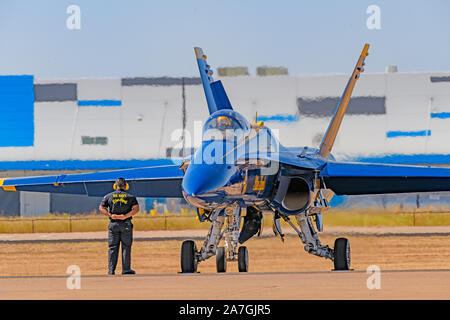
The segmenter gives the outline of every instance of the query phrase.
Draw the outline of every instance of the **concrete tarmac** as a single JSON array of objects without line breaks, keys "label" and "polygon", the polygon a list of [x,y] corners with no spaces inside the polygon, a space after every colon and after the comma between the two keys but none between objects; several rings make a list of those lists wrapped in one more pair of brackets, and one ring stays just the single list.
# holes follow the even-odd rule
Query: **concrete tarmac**
[{"label": "concrete tarmac", "polygon": [[450,270],[381,270],[378,290],[371,274],[356,270],[357,271],[283,272],[269,273],[265,272],[257,273],[195,274],[168,274],[120,275],[111,276],[101,275],[82,276],[79,283],[81,289],[68,289],[67,284],[76,284],[66,276],[0,277],[0,299],[93,299],[97,300],[112,299],[143,299],[147,300],[158,299],[192,299],[196,300],[227,299],[237,300],[246,299],[254,300],[263,299],[271,300],[332,299],[450,299]]},{"label": "concrete tarmac", "polygon": [[[187,274],[170,273],[167,269],[174,264],[178,270],[178,246],[174,249],[167,248],[167,256],[159,257],[160,252],[147,245],[139,249],[146,250],[142,261],[135,261],[141,265],[138,271],[154,260],[163,259],[165,271],[145,267],[153,273],[130,275],[117,275],[111,276],[92,273],[80,276],[80,289],[69,289],[67,284],[77,284],[68,274],[55,275],[21,276],[28,273],[23,272],[18,276],[0,276],[0,299],[90,299],[96,300],[115,299],[143,299],[147,300],[160,299],[191,299],[195,300],[212,299],[253,300],[350,299],[450,299],[450,270],[445,260],[450,227],[406,227],[382,228],[330,227],[322,234],[329,237],[333,235],[363,235],[354,245],[356,271],[326,271],[255,272],[243,273],[229,272],[225,274],[210,273],[214,268],[205,264],[199,270],[205,273]],[[25,251],[30,264],[31,255],[37,255],[35,246],[45,246],[49,242],[106,241],[107,232],[90,233],[30,234],[0,235],[0,241],[5,245],[16,243],[31,243],[29,249],[11,246],[7,254],[22,257]],[[156,241],[195,238],[203,239],[208,230],[185,230],[181,231],[135,231],[135,241]],[[276,247],[281,251],[292,242],[295,248],[280,257],[282,266],[294,259],[296,268],[308,267],[310,271],[316,264],[322,267],[323,261],[298,252],[297,242],[288,240],[284,247],[276,241]],[[255,239],[252,255],[256,265],[267,263],[267,259],[256,262],[265,257],[268,248],[259,248]],[[385,267],[379,272],[379,289],[373,273],[366,273],[366,267],[371,260]],[[56,260],[65,257],[54,247],[51,252],[45,252],[45,257]],[[420,236],[429,239],[428,248],[420,248],[426,253],[421,253],[416,243]],[[273,249],[271,230],[264,229],[265,240],[260,240]],[[90,254],[91,247],[79,248],[75,253],[79,259]],[[402,261],[402,251],[407,253],[399,268],[390,261]],[[80,259],[81,270],[91,269]],[[429,251],[436,245],[441,248],[438,252]],[[58,270],[66,270],[66,265],[59,265]],[[366,236],[371,237],[370,243],[365,243]],[[31,260],[35,263],[45,263],[39,260]],[[229,271],[238,269],[230,265]],[[440,259],[433,259],[434,255],[439,255]],[[389,241],[384,241],[386,236],[390,236]],[[29,246],[26,244],[17,244],[17,246]],[[308,265],[309,258],[313,264]],[[402,240],[396,241],[395,236]],[[427,263],[431,258],[432,264]],[[414,270],[407,270],[411,266]]]}]

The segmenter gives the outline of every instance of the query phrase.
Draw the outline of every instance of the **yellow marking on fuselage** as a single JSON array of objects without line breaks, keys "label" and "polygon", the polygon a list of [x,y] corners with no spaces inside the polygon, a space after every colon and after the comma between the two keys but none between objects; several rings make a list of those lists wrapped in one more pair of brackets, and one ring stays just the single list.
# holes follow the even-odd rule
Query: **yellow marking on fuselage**
[{"label": "yellow marking on fuselage", "polygon": [[266,177],[264,176],[255,176],[255,181],[253,186],[253,190],[256,191],[260,191],[264,190],[266,181]]},{"label": "yellow marking on fuselage", "polygon": [[244,178],[244,183],[243,187],[242,194],[245,194],[247,185],[247,175],[248,173],[247,170]]},{"label": "yellow marking on fuselage", "polygon": [[0,187],[3,186],[3,185],[5,178],[1,178],[0,181]]}]

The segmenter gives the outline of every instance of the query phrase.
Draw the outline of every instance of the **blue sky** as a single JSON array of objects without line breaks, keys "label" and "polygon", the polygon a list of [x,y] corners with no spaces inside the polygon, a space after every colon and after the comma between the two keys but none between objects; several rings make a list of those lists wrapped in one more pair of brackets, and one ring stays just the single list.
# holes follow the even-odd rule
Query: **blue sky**
[{"label": "blue sky", "polygon": [[[286,66],[292,75],[319,73],[346,73],[350,72],[365,41],[371,44],[370,55],[367,60],[366,72],[383,72],[387,65],[398,65],[400,72],[450,71],[450,0],[415,1],[378,1],[372,0],[322,1],[210,0],[121,1],[101,0],[43,0],[35,1],[13,0],[0,0],[0,74],[32,74],[40,78],[155,76],[197,76],[193,50],[194,45],[203,47],[213,68],[220,66],[248,66],[251,75],[261,65]],[[81,30],[70,30],[66,28],[67,7],[73,4],[81,8]],[[365,11],[369,5],[378,5],[381,10],[381,30],[369,30],[365,24],[369,16]]]}]

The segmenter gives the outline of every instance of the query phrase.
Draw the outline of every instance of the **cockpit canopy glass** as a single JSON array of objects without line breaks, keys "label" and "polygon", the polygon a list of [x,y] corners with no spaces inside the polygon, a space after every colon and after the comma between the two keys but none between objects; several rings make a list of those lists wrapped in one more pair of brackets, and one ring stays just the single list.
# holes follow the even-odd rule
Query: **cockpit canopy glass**
[{"label": "cockpit canopy glass", "polygon": [[218,113],[212,114],[205,123],[203,131],[203,141],[215,140],[238,141],[244,137],[248,130],[248,125],[246,120],[235,112],[226,110],[223,110]]}]

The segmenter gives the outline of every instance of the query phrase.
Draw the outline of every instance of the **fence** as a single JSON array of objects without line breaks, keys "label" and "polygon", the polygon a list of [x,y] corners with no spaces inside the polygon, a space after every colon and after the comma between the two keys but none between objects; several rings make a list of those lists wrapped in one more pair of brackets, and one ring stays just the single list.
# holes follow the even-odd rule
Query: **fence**
[{"label": "fence", "polygon": [[[98,231],[107,230],[109,219],[103,216],[93,217],[72,217],[42,217],[22,218],[0,219],[0,233],[31,233],[54,232],[75,232]],[[169,230],[192,229],[201,229],[209,226],[206,224],[199,224],[194,215],[160,215],[156,216],[137,216],[133,217],[134,230]]]},{"label": "fence", "polygon": [[[395,212],[383,211],[356,212],[340,210],[334,210],[325,214],[324,219],[325,226],[450,226],[450,211],[399,211]],[[101,215],[97,216],[40,217],[0,219],[0,233],[33,233],[56,232],[72,232],[103,231],[107,230],[109,219]],[[134,230],[140,231],[157,230],[209,229],[209,223],[199,223],[195,216],[191,213],[180,215],[173,214],[155,215],[137,215],[133,217]],[[266,213],[264,221],[265,227],[270,227],[272,223],[272,218],[271,213]]]}]

